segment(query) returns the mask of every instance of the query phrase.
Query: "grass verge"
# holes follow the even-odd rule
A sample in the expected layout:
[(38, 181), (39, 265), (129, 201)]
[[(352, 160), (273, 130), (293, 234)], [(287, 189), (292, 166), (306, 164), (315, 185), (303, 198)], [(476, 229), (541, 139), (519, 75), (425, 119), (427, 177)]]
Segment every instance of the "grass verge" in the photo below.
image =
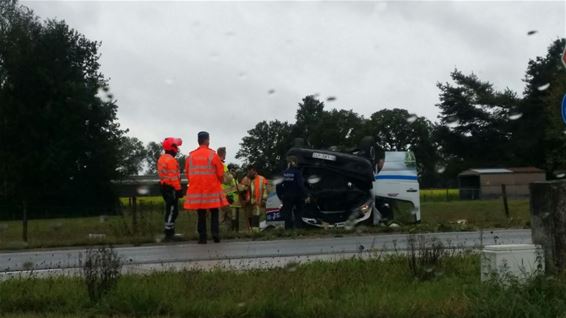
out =
[[(0, 222), (0, 249), (38, 248), (103, 244), (139, 244), (156, 242), (162, 231), (163, 221), (160, 198), (150, 198), (149, 201), (140, 200), (137, 232), (133, 228), (131, 215), (127, 213), (121, 216), (110, 216), (57, 219), (41, 219), (29, 221), (29, 240), (27, 244), (21, 243), (21, 223), (16, 221)], [(511, 215), (509, 219), (505, 217), (501, 201), (494, 200), (490, 201), (469, 201), (427, 202), (422, 204), (422, 223), (417, 225), (412, 224), (402, 225), (398, 228), (374, 226), (358, 226), (352, 230), (338, 229), (311, 229), (299, 231), (271, 231), (259, 233), (247, 233), (244, 216), (240, 214), (240, 233), (231, 232), (225, 225), (222, 230), (222, 237), (226, 239), (260, 239), (295, 238), (309, 236), (333, 236), (357, 234), (390, 232), (405, 233), (474, 230), (484, 228), (522, 228), (529, 227), (530, 223), (528, 204), (526, 200), (509, 201)], [(185, 239), (190, 240), (196, 239), (196, 214), (181, 211), (177, 223), (177, 232), (185, 234)]]
[(89, 300), (84, 283), (80, 278), (55, 278), (41, 279), (30, 277), (9, 280), (0, 283), (0, 311), (3, 317), (93, 317), (104, 316), (127, 317), (370, 317), (560, 317), (566, 310), (566, 279), (562, 277), (541, 277), (523, 285), (512, 285), (505, 287), (491, 283), (481, 284), (479, 274), (479, 255), (462, 255), (447, 257), (428, 280), (417, 280), (409, 269), (406, 257), (397, 256), (371, 260), (352, 259), (333, 263), (316, 262), (300, 266), (290, 265), (285, 268), (241, 272), (221, 271), (195, 271), (171, 272), (123, 276), (114, 291), (95, 302)]

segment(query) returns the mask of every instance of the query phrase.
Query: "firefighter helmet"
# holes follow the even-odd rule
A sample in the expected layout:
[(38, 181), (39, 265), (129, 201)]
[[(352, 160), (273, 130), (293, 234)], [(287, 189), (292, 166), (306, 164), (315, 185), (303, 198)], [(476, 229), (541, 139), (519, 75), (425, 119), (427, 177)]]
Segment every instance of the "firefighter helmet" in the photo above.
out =
[(178, 147), (182, 145), (182, 139), (180, 138), (167, 137), (169, 138), (165, 138), (162, 144), (164, 150), (167, 151), (173, 151), (177, 152), (179, 151)]

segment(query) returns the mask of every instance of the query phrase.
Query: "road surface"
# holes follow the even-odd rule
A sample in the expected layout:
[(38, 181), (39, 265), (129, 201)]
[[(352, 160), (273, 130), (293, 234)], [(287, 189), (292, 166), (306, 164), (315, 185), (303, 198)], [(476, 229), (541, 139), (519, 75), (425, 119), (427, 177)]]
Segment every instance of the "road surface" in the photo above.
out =
[[(377, 234), (369, 235), (261, 241), (227, 241), (216, 244), (199, 245), (194, 242), (185, 243), (131, 247), (118, 247), (114, 249), (122, 259), (126, 269), (137, 272), (165, 269), (227, 267), (238, 269), (278, 266), (282, 266), (292, 262), (301, 262), (313, 260), (335, 260), (354, 256), (369, 257), (384, 252), (401, 251), (407, 248), (407, 234)], [(52, 272), (50, 273), (78, 273), (85, 248), (75, 248), (73, 249), (41, 250), (18, 252), (0, 252), (0, 279), (33, 270), (35, 273)], [(481, 232), (449, 232), (423, 234), (428, 237), (436, 237), (448, 246), (459, 248), (477, 248), (484, 245), (501, 244), (516, 244), (531, 243), (531, 230), (485, 230)]]

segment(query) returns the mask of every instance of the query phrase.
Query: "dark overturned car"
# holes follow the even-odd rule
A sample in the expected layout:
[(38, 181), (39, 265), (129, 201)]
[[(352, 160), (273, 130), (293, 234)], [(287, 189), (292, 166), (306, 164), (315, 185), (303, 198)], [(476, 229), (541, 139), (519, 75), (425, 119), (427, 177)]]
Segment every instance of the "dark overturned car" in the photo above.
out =
[[(287, 152), (287, 156), (297, 156), (300, 168), (306, 181), (309, 197), (302, 220), (306, 224), (317, 227), (352, 227), (359, 223), (376, 224), (393, 218), (394, 207), (402, 205), (408, 206), (409, 222), (420, 222), (420, 204), (419, 187), (414, 156), (411, 152), (386, 152), (381, 157), (376, 154), (373, 138), (367, 137), (362, 140), (359, 148), (346, 152), (312, 149), (301, 147), (292, 148)], [(266, 207), (266, 221), (262, 222), (262, 228), (284, 227), (284, 219), (280, 212), (281, 203), (275, 192), (269, 194)], [(273, 183), (281, 182), (276, 178)]]

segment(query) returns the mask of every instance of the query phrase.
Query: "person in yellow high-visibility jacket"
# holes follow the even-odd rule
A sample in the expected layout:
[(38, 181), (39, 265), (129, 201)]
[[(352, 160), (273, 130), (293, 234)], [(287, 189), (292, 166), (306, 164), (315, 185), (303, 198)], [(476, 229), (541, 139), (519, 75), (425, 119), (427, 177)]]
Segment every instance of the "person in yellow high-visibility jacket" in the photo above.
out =
[(228, 170), (227, 175), (229, 175), (229, 179), (225, 181), (227, 181), (227, 187), (225, 188), (225, 192), (230, 203), (230, 208), (231, 226), (233, 231), (238, 232), (239, 230), (240, 211), (242, 207), (240, 198), (240, 194), (242, 190), (242, 188), (238, 181), (236, 169), (236, 166), (232, 164), (228, 164)]
[(239, 212), (240, 208), (239, 191), (239, 186), (236, 178), (235, 169), (229, 169), (225, 162), (226, 156), (226, 147), (221, 147), (217, 149), (217, 153), (221, 160), (223, 164), (224, 168), (224, 177), (222, 185), (223, 190), (230, 205), (223, 208), (222, 211), (222, 216), (221, 223), (225, 223), (229, 220), (231, 223), (231, 229), (235, 231), (239, 231)]

